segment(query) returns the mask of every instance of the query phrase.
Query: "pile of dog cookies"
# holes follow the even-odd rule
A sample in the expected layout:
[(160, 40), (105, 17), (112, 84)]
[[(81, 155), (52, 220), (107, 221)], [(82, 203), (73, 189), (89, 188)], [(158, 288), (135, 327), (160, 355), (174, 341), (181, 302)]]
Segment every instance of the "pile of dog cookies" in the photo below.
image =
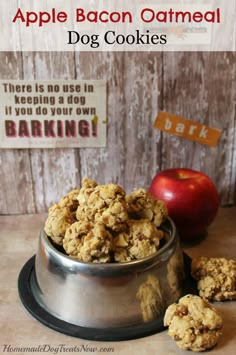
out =
[(144, 189), (138, 189), (127, 195), (119, 185), (115, 184), (98, 185), (94, 180), (84, 179), (81, 188), (72, 190), (57, 203), (49, 208), (48, 215), (44, 228), (45, 232), (55, 244), (62, 246), (66, 254), (81, 261), (86, 262), (108, 263), (113, 262), (126, 262), (143, 258), (155, 253), (158, 249), (162, 238), (164, 237), (164, 233), (159, 227), (163, 223), (167, 216), (167, 208), (164, 202), (157, 200)]

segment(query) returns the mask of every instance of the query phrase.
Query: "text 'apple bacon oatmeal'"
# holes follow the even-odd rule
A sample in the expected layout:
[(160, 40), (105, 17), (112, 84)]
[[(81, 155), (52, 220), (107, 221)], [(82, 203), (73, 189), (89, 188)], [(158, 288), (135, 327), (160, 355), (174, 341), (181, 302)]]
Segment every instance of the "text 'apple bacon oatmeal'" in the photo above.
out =
[(143, 258), (156, 253), (160, 245), (161, 240), (164, 240), (165, 234), (160, 227), (167, 217), (168, 213), (165, 203), (153, 197), (144, 189), (138, 189), (127, 195), (123, 188), (116, 184), (98, 185), (94, 180), (83, 179), (81, 188), (74, 189), (48, 209), (48, 215), (44, 229), (48, 237), (57, 245), (63, 248), (66, 254), (81, 261), (99, 263), (122, 262), (126, 262)]

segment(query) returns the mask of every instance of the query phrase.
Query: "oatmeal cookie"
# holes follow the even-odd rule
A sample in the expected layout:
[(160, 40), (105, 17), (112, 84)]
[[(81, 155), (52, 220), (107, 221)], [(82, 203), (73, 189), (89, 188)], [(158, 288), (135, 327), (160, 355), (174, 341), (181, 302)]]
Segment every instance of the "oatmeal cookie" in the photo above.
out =
[(152, 275), (148, 275), (147, 279), (139, 288), (136, 297), (140, 304), (142, 315), (144, 322), (148, 322), (153, 320), (157, 318), (160, 314), (164, 313), (165, 307), (166, 309), (166, 304), (163, 295), (162, 295), (159, 281), (156, 277)]
[(126, 196), (126, 201), (128, 205), (128, 213), (135, 218), (136, 215), (139, 218), (146, 218), (152, 222), (158, 227), (163, 223), (166, 218), (168, 214), (166, 204), (162, 201), (158, 200), (155, 198), (148, 192), (144, 189), (140, 188), (140, 189), (135, 190), (130, 194)]
[(59, 200), (58, 205), (63, 208), (66, 207), (68, 207), (69, 208), (71, 212), (75, 212), (79, 204), (78, 200), (78, 196), (80, 191), (78, 188), (76, 188), (72, 190), (67, 194)]
[(114, 256), (115, 260), (120, 262), (129, 261), (136, 259), (140, 259), (148, 256), (155, 253), (159, 246), (160, 240), (164, 237), (164, 232), (158, 229), (147, 219), (142, 219), (138, 220), (129, 220), (127, 223), (128, 227), (127, 231), (121, 233), (117, 235), (114, 239)]
[(62, 207), (58, 204), (55, 204), (49, 208), (48, 215), (47, 219), (44, 226), (44, 230), (48, 237), (49, 236), (57, 245), (62, 245), (62, 241), (64, 237), (65, 233), (67, 229), (75, 220), (74, 214), (71, 211), (69, 207)]
[(96, 181), (91, 179), (83, 179), (82, 181), (82, 185), (80, 190), (77, 196), (78, 202), (80, 206), (85, 205), (90, 195), (94, 190), (94, 189), (97, 185)]
[(197, 284), (200, 296), (206, 299), (211, 300), (219, 301), (236, 299), (236, 261), (223, 258), (214, 258), (200, 257), (192, 260), (191, 271), (193, 277), (197, 280)]
[(113, 231), (120, 231), (125, 229), (128, 218), (125, 199), (125, 192), (119, 185), (113, 184), (108, 184), (106, 185), (100, 185), (96, 186), (89, 196), (84, 204), (78, 207), (76, 214), (76, 217), (78, 220), (86, 218), (88, 220), (94, 223), (98, 222), (106, 224), (104, 225)]
[(198, 296), (192, 295), (187, 295), (179, 299), (179, 303), (174, 303), (167, 308), (164, 318), (164, 325), (169, 326), (168, 333), (176, 342), (179, 347), (186, 350), (199, 351), (204, 351), (211, 348), (216, 345), (217, 342), (222, 333), (222, 318), (217, 312), (207, 301), (202, 299)]
[(80, 260), (86, 262), (92, 262), (105, 263), (110, 261), (110, 253), (112, 249), (112, 236), (105, 228), (104, 224), (100, 223), (96, 223), (94, 224), (85, 220), (81, 220), (72, 224), (67, 230), (65, 236), (63, 240), (63, 246), (67, 254)]

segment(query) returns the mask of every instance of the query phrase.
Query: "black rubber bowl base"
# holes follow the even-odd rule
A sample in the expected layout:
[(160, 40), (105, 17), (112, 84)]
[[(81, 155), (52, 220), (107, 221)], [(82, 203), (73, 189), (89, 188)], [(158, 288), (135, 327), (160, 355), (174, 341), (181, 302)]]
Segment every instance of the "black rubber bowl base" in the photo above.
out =
[[(35, 256), (32, 256), (25, 264), (21, 270), (18, 279), (18, 290), (21, 301), (30, 314), (40, 322), (46, 326), (54, 330), (67, 335), (87, 340), (102, 341), (116, 341), (136, 339), (157, 333), (162, 331), (165, 329), (162, 318), (151, 322), (136, 326), (128, 327), (104, 328), (89, 328), (76, 325), (66, 322), (55, 317), (41, 306), (36, 300), (31, 289), (31, 283), (33, 278), (35, 278)], [(185, 270), (188, 279), (186, 283), (187, 287), (184, 294), (189, 293), (196, 294), (196, 285), (190, 274), (191, 260), (185, 253), (184, 255)]]

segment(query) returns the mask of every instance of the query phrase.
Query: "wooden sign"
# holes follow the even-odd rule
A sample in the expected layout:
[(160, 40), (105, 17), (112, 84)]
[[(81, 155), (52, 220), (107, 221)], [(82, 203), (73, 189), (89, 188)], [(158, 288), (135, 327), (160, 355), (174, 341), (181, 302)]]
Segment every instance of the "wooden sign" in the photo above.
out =
[(209, 127), (200, 123), (192, 121), (182, 117), (178, 116), (165, 112), (159, 112), (159, 113), (154, 124), (154, 127), (161, 130), (171, 134), (195, 141), (210, 146), (214, 146), (216, 145), (221, 133), (221, 130), (214, 128)]
[(95, 81), (79, 81), (75, 80), (65, 81), (22, 81), (0, 80), (0, 148), (41, 148), (72, 147), (104, 147), (106, 144), (106, 82), (101, 80)]

